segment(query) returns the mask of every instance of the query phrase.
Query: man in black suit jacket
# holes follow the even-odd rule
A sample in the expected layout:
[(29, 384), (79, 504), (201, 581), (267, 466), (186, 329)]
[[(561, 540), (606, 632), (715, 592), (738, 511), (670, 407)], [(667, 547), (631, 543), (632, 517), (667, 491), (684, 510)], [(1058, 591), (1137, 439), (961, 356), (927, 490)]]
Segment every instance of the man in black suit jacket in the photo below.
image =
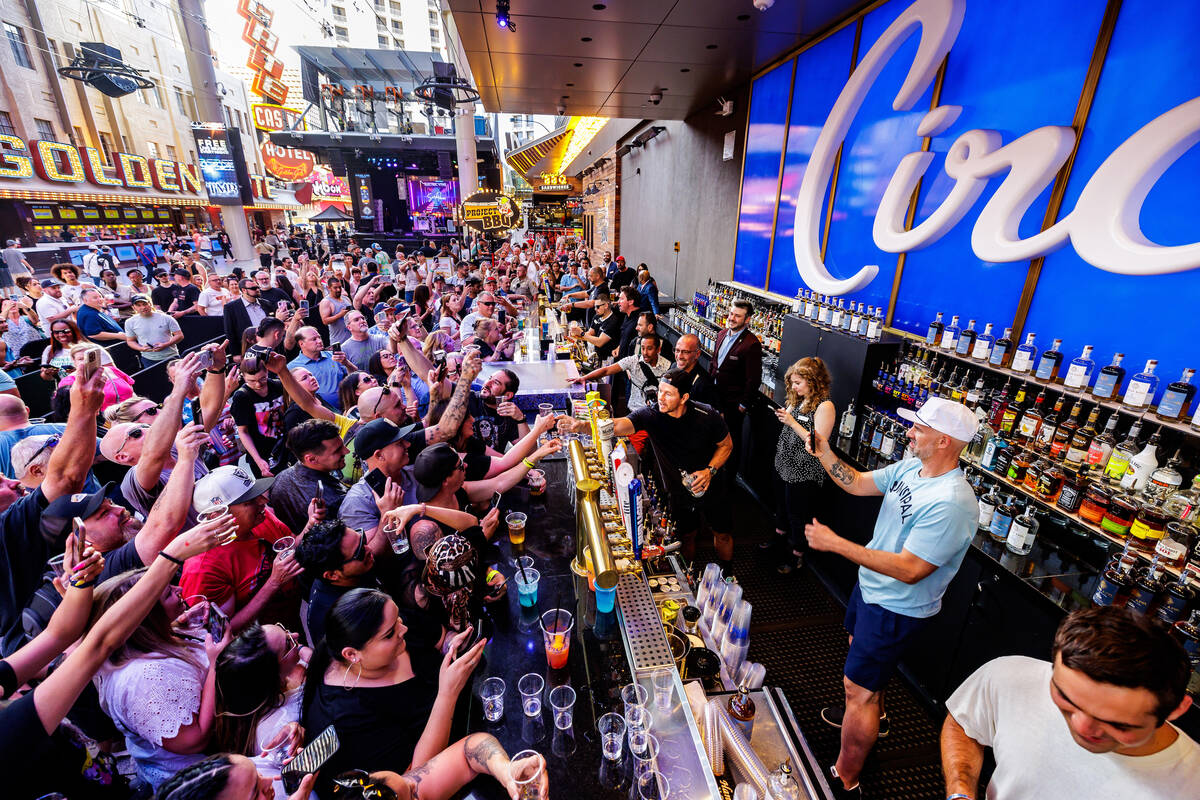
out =
[(242, 335), (246, 328), (255, 327), (269, 314), (259, 303), (260, 288), (253, 279), (245, 278), (239, 282), (241, 297), (226, 302), (223, 313), (225, 335), (229, 342), (229, 353), (240, 356)]
[(732, 436), (734, 449), (729, 462), (731, 474), (736, 474), (742, 447), (742, 422), (757, 393), (762, 380), (762, 347), (759, 339), (748, 327), (748, 323), (755, 310), (748, 300), (733, 300), (727, 319), (727, 327), (718, 334), (710, 367), (710, 371), (715, 383), (718, 408), (721, 412)]

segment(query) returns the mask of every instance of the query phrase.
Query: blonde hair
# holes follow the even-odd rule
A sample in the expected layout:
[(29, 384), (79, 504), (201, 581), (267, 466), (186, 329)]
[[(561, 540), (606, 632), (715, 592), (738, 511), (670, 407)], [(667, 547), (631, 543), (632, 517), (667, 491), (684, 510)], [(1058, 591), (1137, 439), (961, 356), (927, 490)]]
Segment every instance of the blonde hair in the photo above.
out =
[(801, 413), (813, 413), (818, 406), (830, 397), (831, 379), (829, 372), (823, 360), (816, 356), (801, 358), (789, 367), (785, 374), (786, 399), (789, 407), (795, 406), (801, 401), (792, 386), (792, 379), (796, 374), (805, 379), (809, 388), (809, 392), (800, 408)]

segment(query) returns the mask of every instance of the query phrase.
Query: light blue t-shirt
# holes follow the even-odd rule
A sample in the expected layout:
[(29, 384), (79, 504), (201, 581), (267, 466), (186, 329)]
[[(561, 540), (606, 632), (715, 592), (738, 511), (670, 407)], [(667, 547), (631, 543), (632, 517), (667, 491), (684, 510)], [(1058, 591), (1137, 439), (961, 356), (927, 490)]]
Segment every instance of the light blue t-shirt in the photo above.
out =
[(905, 550), (938, 568), (928, 576), (911, 585), (864, 567), (859, 567), (859, 583), (863, 600), (906, 616), (924, 618), (933, 616), (940, 610), (942, 595), (958, 570), (974, 535), (978, 522), (978, 505), (972, 489), (959, 468), (936, 477), (925, 478), (918, 475), (923, 465), (919, 459), (908, 458), (872, 473), (876, 486), (884, 495), (872, 538), (866, 548), (894, 553)]

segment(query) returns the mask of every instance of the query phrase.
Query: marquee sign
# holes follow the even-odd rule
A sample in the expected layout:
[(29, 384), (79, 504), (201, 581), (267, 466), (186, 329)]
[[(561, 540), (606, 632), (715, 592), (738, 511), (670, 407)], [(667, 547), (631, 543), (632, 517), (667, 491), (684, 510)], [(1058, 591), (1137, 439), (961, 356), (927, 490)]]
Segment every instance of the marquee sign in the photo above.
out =
[(537, 181), (532, 181), (533, 191), (539, 193), (568, 193), (579, 189), (579, 180), (562, 174), (543, 172), (538, 175)]
[(515, 200), (509, 196), (484, 190), (474, 193), (464, 200), (459, 209), (459, 217), (464, 225), (483, 232), (512, 228), (518, 219), (519, 207)]
[(273, 104), (259, 103), (252, 103), (251, 107), (253, 123), (259, 131), (271, 132), (295, 129), (301, 125), (302, 112), (296, 109)]
[(0, 134), (0, 179), (23, 179), (36, 175), (44, 180), (57, 183), (91, 183), (102, 188), (120, 187), (134, 189), (153, 188), (163, 192), (185, 192), (198, 195), (204, 186), (199, 170), (193, 165), (163, 159), (149, 158), (127, 153), (113, 153), (114, 167), (106, 166), (95, 148), (86, 147), (81, 150), (67, 143), (34, 140), (29, 143), (14, 135)]
[(310, 152), (301, 148), (282, 147), (273, 143), (268, 139), (261, 144), (260, 148), (264, 166), (267, 172), (277, 179), (288, 182), (302, 181), (311, 174), (316, 165), (315, 156)]
[[(1200, 100), (1199, 96), (1174, 107), (1144, 125), (1111, 153), (1085, 184), (1074, 207), (1049, 228), (1022, 239), (1017, 231), (1024, 215), (1070, 157), (1078, 134), (1067, 126), (1042, 126), (1006, 144), (997, 130), (972, 129), (958, 136), (945, 154), (945, 173), (956, 182), (939, 207), (908, 231), (903, 224), (911, 193), (935, 160), (934, 152), (912, 152), (904, 157), (890, 179), (873, 221), (873, 240), (880, 249), (894, 254), (930, 246), (964, 219), (992, 176), (1004, 176), (997, 190), (987, 200), (972, 229), (971, 248), (985, 262), (1016, 262), (1046, 255), (1070, 243), (1082, 259), (1100, 270), (1127, 275), (1160, 275), (1200, 268), (1200, 243), (1169, 246), (1154, 244), (1142, 231), (1139, 219), (1143, 204), (1158, 180), (1178, 158), (1200, 141)], [(820, 243), (823, 204), (838, 151), (875, 81), (909, 36), (919, 33), (919, 47), (891, 107), (897, 112), (910, 111), (931, 84), (962, 27), (966, 0), (916, 0), (889, 26), (861, 60), (840, 93), (819, 134), (796, 198), (793, 244), (798, 273), (805, 284), (823, 294), (846, 295), (872, 282), (879, 267), (865, 266), (849, 279), (834, 278), (822, 260)], [(948, 104), (928, 111), (917, 128), (918, 137), (938, 136), (953, 125), (963, 108)]]
[(282, 80), (284, 63), (274, 55), (279, 43), (278, 35), (270, 30), (273, 14), (260, 0), (238, 0), (237, 12), (245, 21), (241, 39), (251, 47), (246, 65), (255, 73), (250, 87), (252, 92), (281, 106), (286, 103), (289, 90)]

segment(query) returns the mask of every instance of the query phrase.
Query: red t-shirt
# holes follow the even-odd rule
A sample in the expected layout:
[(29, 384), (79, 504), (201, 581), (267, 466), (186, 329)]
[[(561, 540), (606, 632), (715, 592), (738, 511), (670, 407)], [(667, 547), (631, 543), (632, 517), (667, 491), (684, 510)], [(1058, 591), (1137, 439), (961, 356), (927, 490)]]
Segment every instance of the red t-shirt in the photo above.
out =
[[(228, 545), (218, 546), (207, 552), (187, 559), (179, 582), (185, 598), (202, 594), (212, 602), (227, 608), (230, 598), (234, 599), (231, 615), (248, 604), (270, 576), (274, 555), (271, 544), (283, 536), (293, 534), (268, 508), (265, 520), (253, 529), (251, 537), (241, 538)], [(274, 594), (258, 615), (261, 622), (280, 622), (286, 625), (297, 620), (301, 591), (295, 580)]]

